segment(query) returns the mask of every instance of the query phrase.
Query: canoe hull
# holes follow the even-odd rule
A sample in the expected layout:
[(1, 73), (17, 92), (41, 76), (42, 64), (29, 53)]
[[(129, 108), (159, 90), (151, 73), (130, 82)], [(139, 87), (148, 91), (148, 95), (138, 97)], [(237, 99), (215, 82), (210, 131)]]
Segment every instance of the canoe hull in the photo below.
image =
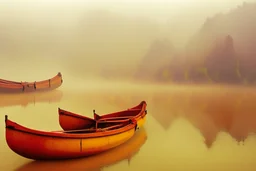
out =
[(78, 114), (73, 113), (59, 108), (58, 112), (59, 114), (59, 123), (62, 129), (67, 131), (68, 130), (74, 130), (87, 128), (87, 127), (96, 122), (96, 120), (100, 121), (105, 120), (116, 120), (127, 117), (135, 119), (139, 128), (143, 126), (145, 122), (146, 118), (147, 111), (146, 110), (146, 105), (147, 105), (145, 101), (142, 101), (139, 105), (134, 107), (127, 110), (122, 111), (109, 114), (107, 114), (99, 116), (98, 114), (94, 113), (94, 119)]
[(66, 159), (84, 157), (96, 154), (113, 148), (122, 144), (131, 138), (135, 134), (136, 127), (135, 127), (127, 131), (112, 135), (100, 137), (88, 138), (74, 138), (76, 139), (69, 138), (42, 136), (32, 134), (10, 128), (6, 128), (6, 141), (9, 147), (16, 153), (22, 156), (30, 159), (39, 160), (47, 160)]
[(62, 75), (63, 74), (59, 73), (57, 75), (50, 79), (42, 81), (34, 82), (15, 82), (9, 81), (9, 83), (3, 82), (0, 81), (0, 93), (22, 93), (26, 92), (45, 91), (53, 90), (59, 88), (62, 84), (63, 82)]
[(85, 129), (90, 127), (96, 123), (96, 121), (90, 118), (84, 117), (80, 117), (80, 115), (76, 114), (66, 111), (63, 110), (59, 108), (58, 110), (59, 116), (59, 123), (60, 125), (63, 130), (74, 130)]
[(144, 125), (146, 121), (146, 115), (143, 116), (145, 117), (141, 117), (137, 119), (135, 119), (137, 122), (138, 128), (142, 128)]
[(123, 144), (113, 149), (103, 153), (85, 158), (83, 158), (76, 160), (68, 160), (64, 162), (63, 161), (47, 162), (43, 162), (33, 161), (26, 164), (17, 169), (17, 171), (40, 170), (40, 171), (49, 170), (56, 170), (56, 168), (58, 168), (57, 170), (68, 170), (68, 168), (72, 168), (72, 170), (80, 171), (92, 170), (96, 171), (97, 170), (102, 170), (103, 168), (104, 167), (118, 163), (118, 162), (128, 160), (128, 164), (134, 156), (139, 153), (140, 149), (145, 143), (147, 140), (147, 134), (146, 130), (142, 128), (142, 129), (135, 134), (134, 137)]

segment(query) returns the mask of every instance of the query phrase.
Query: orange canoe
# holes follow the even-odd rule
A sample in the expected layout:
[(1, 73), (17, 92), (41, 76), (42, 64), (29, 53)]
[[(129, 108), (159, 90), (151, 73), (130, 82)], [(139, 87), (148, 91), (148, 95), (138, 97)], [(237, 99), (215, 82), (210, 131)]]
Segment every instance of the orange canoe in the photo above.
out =
[(30, 92), (39, 91), (52, 90), (57, 88), (60, 87), (63, 82), (62, 75), (60, 72), (57, 75), (50, 79), (36, 82), (19, 82), (11, 81), (0, 79), (0, 92), (3, 93), (13, 93)]
[(134, 134), (137, 128), (136, 120), (132, 120), (128, 119), (120, 121), (119, 120), (119, 124), (115, 124), (111, 126), (103, 127), (106, 122), (102, 122), (103, 126), (98, 122), (98, 128), (90, 129), (67, 131), (55, 131), (49, 132), (36, 130), (27, 128), (14, 122), (10, 120), (5, 115), (6, 131), (6, 141), (10, 149), (16, 153), (22, 156), (27, 158), (36, 160), (65, 159), (75, 158), (88, 156), (102, 152), (116, 147), (130, 139)]
[(129, 164), (133, 162), (132, 159), (137, 154), (139, 153), (140, 149), (144, 144), (147, 140), (147, 134), (146, 129), (142, 128), (132, 138), (125, 143), (117, 147), (105, 152), (95, 155), (89, 157), (76, 159), (72, 160), (68, 160), (62, 161), (64, 160), (52, 161), (35, 161), (29, 162), (25, 164), (19, 168), (15, 169), (17, 171), (43, 171), (48, 170), (53, 171), (51, 170), (58, 171), (70, 171), (71, 169), (77, 171), (88, 171), (86, 170), (94, 171), (99, 170), (103, 171), (105, 167), (116, 164), (121, 161), (123, 162), (127, 162)]
[(136, 120), (139, 128), (143, 126), (146, 119), (147, 110), (146, 109), (147, 103), (143, 100), (140, 104), (134, 107), (130, 108), (129, 109), (113, 113), (106, 114), (102, 115), (101, 116), (95, 113), (95, 110), (93, 110), (94, 114), (94, 119), (78, 114), (68, 111), (58, 108), (59, 118), (59, 123), (62, 129), (68, 131), (66, 130), (71, 130), (84, 129), (90, 127), (96, 123), (96, 121), (98, 121), (109, 120), (107, 121), (119, 119), (132, 118)]

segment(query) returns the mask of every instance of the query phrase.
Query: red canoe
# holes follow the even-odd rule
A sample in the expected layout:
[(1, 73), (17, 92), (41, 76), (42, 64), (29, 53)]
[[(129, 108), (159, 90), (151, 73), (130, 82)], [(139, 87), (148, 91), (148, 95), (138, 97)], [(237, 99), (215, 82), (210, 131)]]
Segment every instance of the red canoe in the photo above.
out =
[(99, 153), (116, 147), (130, 139), (134, 134), (137, 128), (137, 124), (135, 120), (118, 120), (119, 124), (115, 123), (114, 125), (106, 127), (104, 125), (104, 121), (98, 124), (98, 129), (96, 125), (94, 128), (80, 130), (66, 131), (57, 131), (49, 132), (36, 130), (27, 128), (14, 122), (10, 120), (6, 116), (5, 120), (6, 126), (6, 141), (9, 147), (16, 153), (24, 157), (36, 160), (63, 159), (67, 159), (74, 158), (83, 157)]
[(62, 129), (65, 130), (70, 130), (85, 129), (90, 127), (96, 123), (96, 121), (101, 121), (106, 120), (110, 121), (111, 120), (121, 119), (130, 118), (134, 118), (137, 122), (137, 124), (139, 128), (143, 126), (146, 119), (147, 110), (146, 109), (147, 103), (143, 100), (140, 104), (134, 107), (130, 108), (129, 109), (113, 113), (106, 114), (102, 115), (101, 116), (95, 113), (95, 110), (93, 110), (94, 114), (94, 119), (78, 114), (68, 111), (58, 108), (59, 118), (59, 123)]

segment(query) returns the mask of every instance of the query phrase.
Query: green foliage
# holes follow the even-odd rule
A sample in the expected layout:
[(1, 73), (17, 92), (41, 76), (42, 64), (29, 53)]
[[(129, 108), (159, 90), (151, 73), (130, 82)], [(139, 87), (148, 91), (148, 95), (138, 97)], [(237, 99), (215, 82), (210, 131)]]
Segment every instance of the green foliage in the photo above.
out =
[(171, 76), (171, 74), (168, 68), (167, 68), (163, 70), (162, 73), (162, 78), (165, 80), (170, 80)]
[(190, 80), (189, 79), (189, 71), (187, 70), (185, 70), (184, 76), (186, 81)]
[(197, 69), (199, 73), (203, 74), (205, 77), (206, 78), (207, 78), (209, 82), (212, 82), (212, 80), (209, 75), (208, 73), (208, 69), (206, 67), (202, 67)]
[(208, 70), (207, 72), (207, 68), (205, 67), (200, 67), (202, 68), (199, 68), (196, 70), (200, 73), (204, 74), (206, 77)]
[(240, 64), (238, 60), (236, 62), (236, 75), (239, 77), (237, 78), (241, 78), (240, 68)]

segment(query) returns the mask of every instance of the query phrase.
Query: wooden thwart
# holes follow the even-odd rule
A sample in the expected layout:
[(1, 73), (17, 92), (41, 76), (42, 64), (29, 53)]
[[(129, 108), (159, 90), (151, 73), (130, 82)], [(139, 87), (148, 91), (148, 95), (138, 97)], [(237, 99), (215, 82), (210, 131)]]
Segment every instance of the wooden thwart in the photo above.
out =
[(126, 124), (119, 124), (117, 125), (112, 126), (105, 128), (100, 128), (94, 129), (96, 128), (83, 129), (77, 130), (63, 131), (53, 131), (53, 132), (68, 133), (72, 133), (87, 132), (96, 132), (105, 131), (111, 129), (118, 128)]

